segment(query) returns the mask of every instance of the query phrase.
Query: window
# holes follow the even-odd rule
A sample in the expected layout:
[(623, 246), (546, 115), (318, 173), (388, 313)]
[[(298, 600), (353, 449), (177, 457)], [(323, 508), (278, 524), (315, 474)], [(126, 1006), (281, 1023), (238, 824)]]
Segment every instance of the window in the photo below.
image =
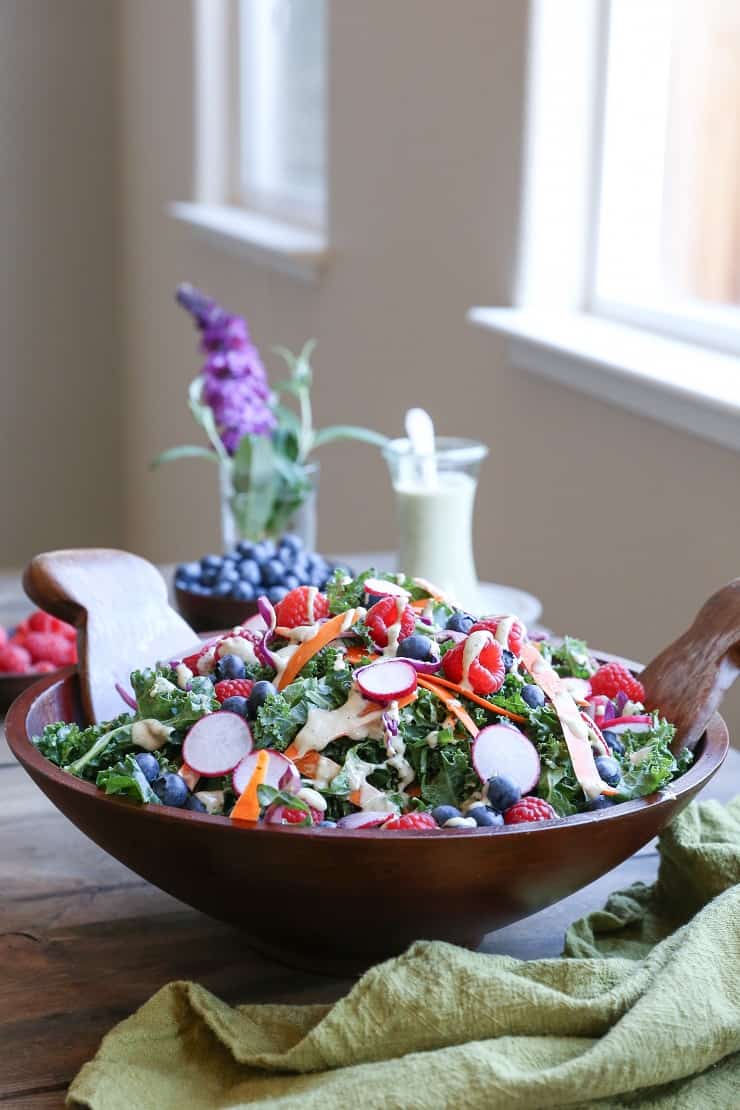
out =
[(595, 313), (639, 324), (721, 348), (740, 350), (740, 5), (723, 0), (612, 0), (607, 15), (605, 80), (600, 154), (597, 158), (594, 260), (589, 307)]
[(239, 13), (240, 126), (239, 195), (245, 205), (276, 215), (319, 226), (324, 223), (326, 183), (326, 0), (240, 0)]

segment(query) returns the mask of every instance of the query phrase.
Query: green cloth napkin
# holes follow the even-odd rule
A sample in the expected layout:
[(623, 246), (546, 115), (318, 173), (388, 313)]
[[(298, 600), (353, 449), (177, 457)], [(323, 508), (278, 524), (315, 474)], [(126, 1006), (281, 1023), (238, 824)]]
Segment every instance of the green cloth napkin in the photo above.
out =
[(740, 797), (725, 808), (713, 801), (691, 805), (660, 838), (660, 877), (652, 888), (641, 884), (611, 896), (605, 908), (576, 923), (566, 936), (565, 958), (530, 961), (472, 953), (444, 943), (417, 942), (402, 956), (370, 969), (344, 999), (331, 1006), (228, 1005), (195, 983), (172, 982), (106, 1036), (95, 1059), (83, 1067), (69, 1091), (69, 1105), (97, 1110), (181, 1110), (268, 1106), (274, 1110), (396, 1110), (439, 1108), (648, 1107), (652, 1110), (736, 1110), (740, 1105)]

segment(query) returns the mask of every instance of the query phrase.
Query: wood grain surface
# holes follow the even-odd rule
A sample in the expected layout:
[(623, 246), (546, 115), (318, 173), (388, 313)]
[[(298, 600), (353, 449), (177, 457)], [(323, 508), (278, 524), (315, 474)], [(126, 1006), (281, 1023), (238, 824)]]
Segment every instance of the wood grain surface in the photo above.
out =
[[(0, 737), (0, 890), (0, 1046), (0, 1110), (48, 1110), (63, 1107), (65, 1089), (80, 1066), (93, 1055), (102, 1035), (169, 980), (192, 977), (231, 1002), (330, 1002), (346, 992), (352, 981), (299, 972), (282, 966), (252, 952), (238, 931), (191, 910), (138, 877), (94, 845), (57, 811), (15, 762)], [(634, 857), (568, 899), (523, 921), (487, 936), (482, 951), (528, 958), (559, 955), (566, 926), (579, 916), (602, 905), (609, 892), (638, 880), (653, 881), (658, 860), (654, 845), (649, 845)], [(740, 791), (740, 754), (733, 751), (703, 796), (726, 800)]]

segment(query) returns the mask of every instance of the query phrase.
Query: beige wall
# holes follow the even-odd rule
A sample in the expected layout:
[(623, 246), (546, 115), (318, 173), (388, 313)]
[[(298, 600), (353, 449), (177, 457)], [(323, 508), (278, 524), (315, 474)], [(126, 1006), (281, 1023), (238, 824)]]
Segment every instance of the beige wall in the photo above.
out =
[(115, 148), (113, 3), (106, 0), (5, 0), (0, 5), (0, 329), (3, 391), (0, 412), (0, 566), (18, 565), (43, 548), (121, 541), (119, 523), (123, 499), (119, 487), (118, 367), (114, 339)]
[[(192, 438), (183, 387), (197, 366), (192, 333), (170, 298), (177, 281), (191, 279), (247, 315), (264, 352), (275, 342), (297, 345), (308, 335), (318, 336), (316, 410), (322, 423), (349, 418), (398, 434), (406, 406), (418, 402), (432, 410), (441, 431), (479, 436), (492, 445), (479, 496), (477, 547), (481, 573), (534, 590), (544, 600), (546, 621), (557, 630), (580, 633), (604, 648), (646, 659), (679, 630), (712, 588), (740, 572), (740, 517), (737, 512), (737, 454), (508, 368), (502, 342), (465, 324), (465, 309), (473, 303), (507, 303), (511, 293), (517, 229), (526, 6), (518, 0), (466, 0), (463, 5), (421, 0), (333, 0), (332, 7), (331, 140), (331, 239), (337, 255), (322, 283), (307, 286), (197, 242), (164, 215), (167, 202), (190, 197), (192, 173), (192, 44), (184, 0), (127, 0), (121, 7), (123, 62), (121, 72), (126, 371), (125, 440), (128, 543), (158, 560), (192, 556), (218, 545), (215, 475), (195, 462), (149, 476), (146, 462), (161, 447)], [(367, 447), (333, 447), (322, 455), (320, 539), (325, 550), (382, 548), (393, 544), (392, 502), (383, 464)], [(730, 717), (740, 727), (740, 691), (730, 702)]]

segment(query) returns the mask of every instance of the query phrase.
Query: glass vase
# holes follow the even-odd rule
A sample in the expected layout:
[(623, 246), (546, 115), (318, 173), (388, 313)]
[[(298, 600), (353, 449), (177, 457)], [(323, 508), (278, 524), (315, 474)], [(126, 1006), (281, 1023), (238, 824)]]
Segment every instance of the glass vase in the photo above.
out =
[(399, 569), (410, 576), (423, 577), (438, 587), (454, 602), (472, 612), (478, 612), (480, 601), (473, 549), (474, 504), (480, 464), (489, 451), (486, 445), (474, 440), (449, 437), (436, 437), (434, 455), (423, 457), (413, 454), (408, 439), (396, 439), (386, 445), (383, 452), (389, 467), (396, 500), (399, 531)]
[(234, 486), (233, 473), (230, 467), (221, 465), (219, 471), (222, 542), (225, 553), (232, 550), (240, 540), (256, 540), (269, 539), (276, 540), (286, 532), (298, 535), (308, 552), (316, 551), (317, 527), (317, 503), (320, 468), (318, 462), (310, 462), (304, 468), (306, 484), (299, 498), (282, 499), (278, 498), (265, 528), (259, 536), (247, 535), (242, 523), (243, 517), (235, 508), (236, 491)]

